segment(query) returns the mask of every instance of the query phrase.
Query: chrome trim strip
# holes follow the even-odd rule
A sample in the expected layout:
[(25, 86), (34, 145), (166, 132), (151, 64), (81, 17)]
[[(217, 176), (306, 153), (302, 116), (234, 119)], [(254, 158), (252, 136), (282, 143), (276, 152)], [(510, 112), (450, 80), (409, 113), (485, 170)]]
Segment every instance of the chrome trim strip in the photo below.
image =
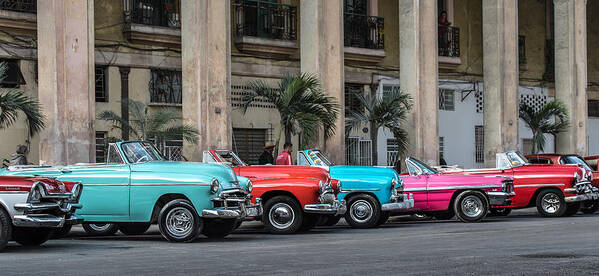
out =
[(27, 194), (30, 192), (28, 191), (0, 191), (0, 194)]
[(343, 189), (339, 192), (344, 193), (348, 192), (365, 191), (378, 191), (381, 189)]
[(91, 186), (127, 186), (130, 184), (85, 184), (86, 187)]
[(565, 184), (523, 184), (521, 185), (514, 185), (514, 187), (538, 187), (555, 186), (565, 186)]
[(196, 183), (153, 183), (137, 183), (135, 184), (129, 184), (132, 186), (210, 186), (210, 184)]

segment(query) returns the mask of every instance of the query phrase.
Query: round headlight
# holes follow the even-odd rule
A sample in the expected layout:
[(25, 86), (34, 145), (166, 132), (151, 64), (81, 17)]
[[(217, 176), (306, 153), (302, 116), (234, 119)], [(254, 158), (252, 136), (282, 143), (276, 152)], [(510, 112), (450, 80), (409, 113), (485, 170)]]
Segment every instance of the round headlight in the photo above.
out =
[(253, 189), (253, 184), (251, 180), (248, 180), (246, 187), (248, 193), (251, 193)]
[(211, 183), (210, 186), (210, 191), (213, 193), (217, 193), (220, 187), (220, 185), (219, 181), (215, 178), (214, 178)]

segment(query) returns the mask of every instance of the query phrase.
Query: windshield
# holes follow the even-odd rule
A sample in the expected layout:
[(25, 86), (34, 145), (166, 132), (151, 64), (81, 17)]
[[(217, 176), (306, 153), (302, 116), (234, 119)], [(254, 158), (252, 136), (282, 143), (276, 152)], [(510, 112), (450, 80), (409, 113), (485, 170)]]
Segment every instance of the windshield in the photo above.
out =
[(309, 154), (309, 156), (312, 160), (315, 165), (320, 166), (333, 166), (333, 163), (327, 159), (327, 158), (324, 154), (319, 151), (310, 151)]
[(165, 160), (158, 151), (151, 143), (147, 142), (129, 142), (125, 143), (121, 143), (121, 147), (127, 159), (130, 163), (137, 163), (153, 161), (160, 161)]
[(429, 166), (425, 163), (417, 159), (410, 157), (406, 158), (406, 162), (410, 175), (421, 173), (419, 174), (435, 174), (439, 173), (437, 170)]
[(506, 153), (506, 156), (509, 161), (511, 165), (511, 167), (518, 167), (526, 164), (529, 163), (527, 159), (519, 152), (515, 151), (511, 151)]
[(581, 165), (588, 171), (592, 171), (592, 170), (587, 163), (583, 161), (580, 157), (576, 156), (563, 156), (561, 159), (561, 163), (566, 164), (577, 164)]
[(225, 150), (216, 150), (218, 151), (214, 151), (220, 158), (222, 162), (226, 162), (232, 164), (230, 165), (236, 167), (241, 166), (246, 166), (246, 165), (236, 154), (231, 151)]

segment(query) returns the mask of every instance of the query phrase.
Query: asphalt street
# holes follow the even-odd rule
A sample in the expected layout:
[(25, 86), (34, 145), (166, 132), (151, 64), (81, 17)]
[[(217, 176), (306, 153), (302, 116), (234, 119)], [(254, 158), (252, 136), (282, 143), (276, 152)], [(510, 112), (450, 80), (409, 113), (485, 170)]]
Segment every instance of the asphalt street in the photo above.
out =
[(11, 243), (0, 255), (0, 275), (26, 274), (63, 275), (145, 275), (168, 274), (213, 275), (221, 274), (238, 275), (304, 274), (308, 275), (371, 274), (402, 275), (406, 274), (449, 275), (453, 274), (492, 275), (578, 275), (599, 274), (599, 214), (560, 218), (544, 218), (537, 215), (535, 208), (512, 212), (509, 217), (492, 217), (481, 223), (463, 223), (456, 221), (410, 221), (403, 217), (396, 217), (388, 223), (377, 229), (352, 229), (342, 222), (334, 227), (319, 228), (303, 234), (279, 236), (266, 233), (259, 223), (246, 223), (233, 234), (222, 240), (199, 239), (191, 243), (169, 243), (162, 239), (155, 226), (144, 236), (85, 237), (82, 228), (76, 226), (71, 236), (60, 240), (52, 240), (40, 247), (27, 248)]

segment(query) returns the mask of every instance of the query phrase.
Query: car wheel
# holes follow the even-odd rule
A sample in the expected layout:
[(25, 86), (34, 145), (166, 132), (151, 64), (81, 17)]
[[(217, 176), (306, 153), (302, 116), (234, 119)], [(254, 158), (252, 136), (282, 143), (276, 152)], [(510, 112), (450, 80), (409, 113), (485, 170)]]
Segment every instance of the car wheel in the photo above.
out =
[(563, 216), (571, 216), (576, 215), (581, 208), (581, 206), (582, 206), (580, 202), (574, 202), (576, 203), (572, 203), (566, 204), (566, 210)]
[(13, 229), (10, 217), (4, 210), (5, 209), (0, 208), (0, 252), (5, 248), (8, 241), (11, 238)]
[(506, 216), (510, 214), (512, 210), (511, 208), (491, 208), (490, 211), (491, 215), (496, 216)]
[(91, 236), (111, 236), (115, 234), (118, 230), (118, 225), (113, 223), (85, 223), (84, 222), (83, 227), (86, 233)]
[(455, 215), (456, 214), (452, 211), (454, 210), (448, 210), (450, 211), (437, 212), (431, 215), (436, 219), (439, 220), (448, 220), (452, 219)]
[(264, 206), (264, 210), (262, 218), (262, 221), (267, 229), (274, 234), (290, 234), (298, 232), (301, 228), (304, 219), (304, 215), (300, 205), (295, 199), (287, 196), (277, 196), (268, 200)]
[(159, 229), (163, 237), (172, 242), (189, 242), (195, 240), (203, 228), (203, 222), (192, 205), (188, 200), (178, 199), (169, 202), (160, 210), (158, 221)]
[(72, 224), (68, 224), (70, 225), (65, 225), (62, 227), (54, 230), (51, 236), (51, 239), (60, 239), (66, 237), (70, 232), (72, 228)]
[(456, 215), (461, 221), (466, 222), (477, 222), (483, 219), (488, 214), (489, 210), (489, 205), (488, 201), (486, 197), (483, 193), (476, 191), (466, 191), (461, 193), (455, 198), (454, 205), (454, 211)]
[(223, 238), (225, 237), (235, 230), (239, 220), (237, 219), (204, 219), (204, 225), (203, 229), (201, 233), (209, 238)]
[(599, 200), (594, 200), (596, 201), (586, 202), (581, 209), (581, 211), (585, 214), (592, 214), (596, 212), (599, 208)]
[(348, 203), (347, 211), (345, 214), (345, 219), (350, 226), (354, 228), (368, 228), (376, 226), (377, 223), (381, 215), (381, 210), (380, 205), (376, 199), (372, 196), (367, 194), (360, 194), (352, 197), (351, 198)]
[(563, 216), (567, 209), (565, 201), (563, 195), (560, 191), (556, 190), (542, 190), (538, 195), (536, 199), (536, 206), (538, 211), (542, 216), (551, 217), (558, 217)]
[(149, 223), (123, 223), (118, 225), (118, 229), (124, 234), (127, 235), (141, 235), (145, 233), (149, 228), (152, 225)]
[(381, 214), (378, 221), (377, 220), (376, 226), (379, 226), (386, 223), (390, 216), (390, 212), (381, 212)]
[(37, 246), (42, 244), (47, 241), (52, 233), (53, 229), (49, 228), (42, 228), (20, 227), (14, 227), (13, 232), (13, 239), (18, 243), (24, 246)]

